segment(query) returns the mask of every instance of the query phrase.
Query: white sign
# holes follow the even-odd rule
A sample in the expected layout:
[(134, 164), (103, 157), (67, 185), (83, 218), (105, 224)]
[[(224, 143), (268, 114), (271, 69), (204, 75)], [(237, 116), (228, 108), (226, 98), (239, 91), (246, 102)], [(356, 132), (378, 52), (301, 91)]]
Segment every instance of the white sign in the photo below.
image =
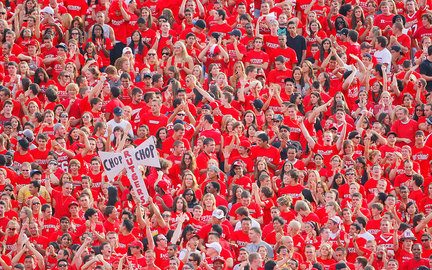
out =
[(153, 138), (149, 138), (135, 149), (129, 148), (124, 149), (121, 153), (105, 152), (98, 152), (107, 176), (110, 181), (114, 181), (115, 177), (124, 169), (127, 168), (127, 176), (133, 187), (136, 195), (142, 203), (146, 202), (149, 196), (146, 186), (138, 166), (142, 165), (160, 168), (159, 157)]

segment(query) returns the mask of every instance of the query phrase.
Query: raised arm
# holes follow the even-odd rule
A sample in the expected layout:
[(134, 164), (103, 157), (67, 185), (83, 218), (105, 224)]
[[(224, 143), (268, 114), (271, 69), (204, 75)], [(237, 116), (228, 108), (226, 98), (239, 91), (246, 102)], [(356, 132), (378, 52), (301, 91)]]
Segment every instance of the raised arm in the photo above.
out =
[(313, 149), (314, 148), (316, 143), (314, 139), (312, 138), (304, 125), (303, 121), (299, 121), (299, 124), (302, 131), (303, 135), (307, 141), (311, 149)]
[(342, 128), (341, 134), (336, 143), (337, 149), (340, 150), (342, 149), (342, 145), (345, 137), (346, 137), (347, 126), (347, 122), (345, 120), (344, 123), (343, 130)]

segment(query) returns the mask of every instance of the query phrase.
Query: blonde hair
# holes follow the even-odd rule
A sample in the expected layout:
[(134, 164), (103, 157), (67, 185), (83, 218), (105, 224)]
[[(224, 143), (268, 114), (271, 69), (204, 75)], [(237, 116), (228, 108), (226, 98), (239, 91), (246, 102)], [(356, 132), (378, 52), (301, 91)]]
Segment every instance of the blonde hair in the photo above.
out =
[(185, 190), (187, 187), (185, 182), (186, 176), (192, 176), (193, 184), (192, 188), (191, 186), (190, 188), (195, 191), (198, 189), (198, 184), (195, 176), (191, 170), (187, 170), (183, 171), (182, 179), (183, 183), (182, 182), (181, 190)]
[(208, 210), (205, 205), (205, 202), (207, 198), (211, 198), (213, 202), (212, 210), (211, 208), (209, 211), (212, 211), (216, 209), (216, 200), (213, 194), (209, 193), (208, 193), (204, 195), (202, 199), (202, 205), (201, 205), (204, 210)]
[(71, 83), (67, 85), (66, 88), (66, 92), (68, 92), (70, 90), (75, 90), (76, 94), (78, 94), (79, 90), (79, 89), (78, 85), (74, 83)]

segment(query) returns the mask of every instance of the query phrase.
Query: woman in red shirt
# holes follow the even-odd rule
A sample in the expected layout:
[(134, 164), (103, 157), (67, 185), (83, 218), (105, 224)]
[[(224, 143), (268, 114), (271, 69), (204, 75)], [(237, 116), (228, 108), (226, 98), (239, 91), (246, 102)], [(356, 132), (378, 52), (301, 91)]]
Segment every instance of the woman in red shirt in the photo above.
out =
[(183, 42), (179, 41), (174, 44), (174, 50), (173, 54), (168, 60), (168, 68), (171, 66), (175, 66), (179, 69), (180, 75), (182, 79), (185, 79), (187, 75), (192, 73), (192, 69), (194, 65), (193, 63), (193, 59), (188, 55), (186, 48)]

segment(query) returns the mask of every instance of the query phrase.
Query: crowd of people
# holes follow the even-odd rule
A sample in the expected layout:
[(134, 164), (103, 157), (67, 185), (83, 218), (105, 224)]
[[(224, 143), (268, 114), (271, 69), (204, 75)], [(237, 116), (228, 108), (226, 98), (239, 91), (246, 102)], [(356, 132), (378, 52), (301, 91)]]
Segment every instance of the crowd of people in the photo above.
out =
[[(428, 0), (168, 0), (42, 0), (0, 1), (0, 269), (11, 270), (55, 269), (240, 270), (431, 269), (432, 264), (432, 2)], [(161, 167), (139, 166), (149, 194), (147, 201), (137, 196), (124, 168), (112, 182), (106, 173), (99, 152), (117, 152), (138, 146), (149, 139), (155, 142)]]

